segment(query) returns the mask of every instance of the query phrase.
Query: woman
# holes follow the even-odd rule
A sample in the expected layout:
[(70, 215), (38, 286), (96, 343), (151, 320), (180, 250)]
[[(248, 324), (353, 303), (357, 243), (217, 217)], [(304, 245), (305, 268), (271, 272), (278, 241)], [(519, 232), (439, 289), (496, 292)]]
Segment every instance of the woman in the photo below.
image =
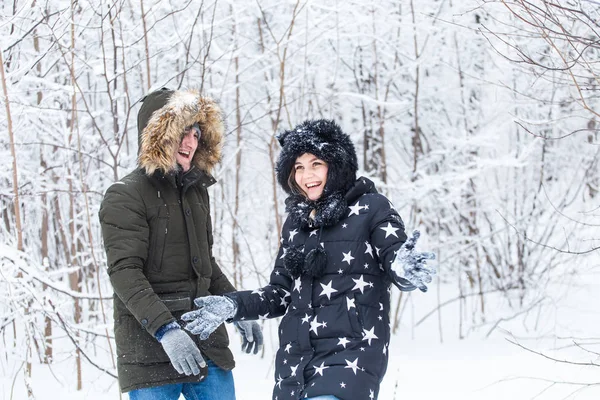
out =
[(419, 232), (407, 241), (402, 220), (387, 199), (376, 191), (373, 183), (365, 178), (356, 179), (357, 158), (351, 139), (331, 120), (315, 120), (306, 122), (278, 137), (282, 150), (277, 163), (278, 182), (290, 196), (286, 201), (287, 218), (282, 229), (282, 242), (268, 286), (252, 291), (241, 291), (196, 299), (199, 309), (183, 315), (183, 319), (189, 322), (186, 329), (205, 338), (223, 322), (283, 316), (279, 328), (280, 346), (276, 356), (275, 385), (272, 399), (376, 399), (387, 366), (390, 331), (390, 287), (392, 283), (405, 292), (419, 287), (423, 292), (435, 271), (426, 267), (425, 260), (434, 258), (433, 254), (415, 252), (414, 247)]

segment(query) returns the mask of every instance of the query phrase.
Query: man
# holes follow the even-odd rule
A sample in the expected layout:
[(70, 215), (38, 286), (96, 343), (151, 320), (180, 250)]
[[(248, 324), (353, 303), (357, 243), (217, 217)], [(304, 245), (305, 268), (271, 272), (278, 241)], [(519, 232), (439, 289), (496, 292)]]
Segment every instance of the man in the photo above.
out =
[[(225, 327), (221, 325), (206, 341), (188, 335), (177, 322), (181, 315), (193, 309), (193, 299), (210, 295), (224, 294), (235, 290), (212, 256), (213, 237), (207, 188), (216, 182), (210, 173), (220, 158), (224, 127), (221, 111), (215, 102), (193, 91), (176, 91), (162, 89), (151, 93), (143, 99), (138, 115), (139, 154), (138, 168), (108, 188), (102, 203), (99, 214), (107, 257), (109, 276), (114, 289), (115, 338), (117, 347), (119, 384), (123, 392), (129, 392), (130, 399), (178, 399), (181, 393), (188, 399), (235, 400), (233, 377), (231, 373), (234, 363)], [(242, 334), (247, 353), (253, 346), (255, 355), (262, 342), (262, 332), (255, 322), (240, 322), (236, 326)]]

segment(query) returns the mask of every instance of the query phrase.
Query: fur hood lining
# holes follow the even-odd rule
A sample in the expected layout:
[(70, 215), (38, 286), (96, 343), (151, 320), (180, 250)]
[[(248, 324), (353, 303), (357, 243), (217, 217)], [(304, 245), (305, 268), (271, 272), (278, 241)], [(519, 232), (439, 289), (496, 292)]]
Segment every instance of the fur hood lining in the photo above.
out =
[(141, 133), (141, 141), (138, 161), (139, 167), (144, 168), (148, 176), (159, 170), (166, 174), (177, 170), (176, 153), (184, 134), (184, 129), (195, 123), (200, 124), (201, 134), (197, 149), (191, 163), (205, 172), (210, 173), (221, 158), (225, 127), (221, 109), (211, 98), (201, 96), (198, 91), (192, 90), (188, 91), (174, 91), (164, 106), (154, 111), (147, 124)]

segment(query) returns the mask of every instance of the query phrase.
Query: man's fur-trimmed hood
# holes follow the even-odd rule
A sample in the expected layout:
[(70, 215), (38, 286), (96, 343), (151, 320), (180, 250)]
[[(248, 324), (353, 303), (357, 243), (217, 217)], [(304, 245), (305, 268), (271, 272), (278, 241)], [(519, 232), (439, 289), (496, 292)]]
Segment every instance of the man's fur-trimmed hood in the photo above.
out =
[(166, 174), (177, 170), (176, 153), (183, 137), (185, 128), (198, 122), (202, 133), (196, 151), (191, 163), (207, 173), (211, 173), (216, 164), (220, 161), (225, 128), (221, 109), (213, 99), (201, 95), (197, 90), (175, 91), (163, 89), (151, 93), (143, 99), (142, 106), (138, 114), (138, 132), (140, 139), (138, 162), (139, 167), (144, 168), (147, 174), (151, 175), (158, 170)]

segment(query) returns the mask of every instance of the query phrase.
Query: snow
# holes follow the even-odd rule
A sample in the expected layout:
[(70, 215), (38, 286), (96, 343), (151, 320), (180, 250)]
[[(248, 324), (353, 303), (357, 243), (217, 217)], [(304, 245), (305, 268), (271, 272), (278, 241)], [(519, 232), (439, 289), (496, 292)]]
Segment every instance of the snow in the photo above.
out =
[[(526, 350), (515, 343), (557, 359), (600, 364), (597, 348), (595, 355), (573, 345), (573, 340), (565, 334), (567, 329), (576, 335), (585, 332), (586, 338), (575, 339), (586, 349), (598, 344), (600, 335), (600, 320), (597, 316), (597, 305), (600, 298), (600, 284), (593, 282), (584, 287), (569, 287), (565, 294), (556, 289), (555, 306), (550, 314), (542, 313), (532, 327), (525, 317), (502, 324), (487, 337), (488, 328), (472, 333), (461, 341), (457, 336), (458, 327), (443, 320), (443, 342), (440, 341), (436, 318), (432, 317), (413, 329), (403, 323), (389, 346), (390, 358), (387, 373), (382, 383), (379, 400), (399, 399), (498, 400), (594, 400), (600, 398), (600, 380), (597, 375), (598, 367), (557, 362)], [(83, 390), (75, 391), (74, 358), (67, 357), (55, 360), (51, 368), (34, 362), (31, 383), (36, 398), (45, 398), (48, 393), (59, 394), (63, 400), (106, 400), (119, 398), (118, 386), (115, 380), (84, 362)], [(265, 345), (263, 354), (249, 355), (241, 352), (240, 337), (231, 324), (227, 326), (237, 364), (234, 373), (237, 400), (270, 399), (273, 385), (274, 356), (277, 345), (276, 320), (267, 320), (264, 326)], [(0, 385), (3, 389), (0, 400), (26, 399), (22, 362), (8, 361), (3, 359), (0, 364), (1, 372)], [(405, 315), (406, 322), (419, 320), (435, 303), (435, 286), (426, 294), (415, 294), (411, 300), (415, 316)], [(455, 319), (456, 305), (443, 309), (443, 314), (448, 320)], [(453, 288), (442, 286), (441, 296), (452, 293)], [(572, 383), (591, 383), (596, 385), (588, 387)], [(109, 359), (103, 365), (110, 365)]]

